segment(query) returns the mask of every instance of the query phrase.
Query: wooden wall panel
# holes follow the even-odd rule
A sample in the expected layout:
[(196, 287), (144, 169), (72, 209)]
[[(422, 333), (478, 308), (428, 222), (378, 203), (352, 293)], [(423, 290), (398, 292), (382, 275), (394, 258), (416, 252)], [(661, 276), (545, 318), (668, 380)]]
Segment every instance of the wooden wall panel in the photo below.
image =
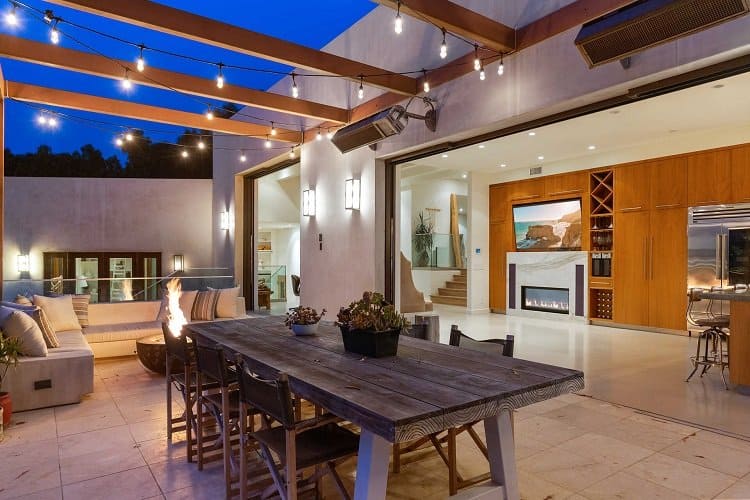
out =
[(732, 149), (731, 154), (731, 201), (736, 202), (750, 202), (750, 144), (746, 144)]
[(694, 153), (687, 157), (688, 167), (688, 202), (689, 206), (715, 204), (728, 201), (731, 197), (731, 150), (725, 149)]
[(657, 209), (662, 209), (687, 206), (687, 159), (683, 157), (678, 157), (655, 161), (650, 163), (650, 207)]

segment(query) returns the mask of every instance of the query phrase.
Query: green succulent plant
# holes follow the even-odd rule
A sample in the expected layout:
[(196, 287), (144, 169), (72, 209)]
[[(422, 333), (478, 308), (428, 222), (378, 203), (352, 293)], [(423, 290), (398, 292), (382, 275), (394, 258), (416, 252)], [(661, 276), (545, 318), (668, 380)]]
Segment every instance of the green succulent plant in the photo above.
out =
[(21, 342), (18, 338), (12, 337), (4, 337), (0, 333), (0, 391), (8, 369), (12, 366), (16, 366), (18, 362), (18, 357), (20, 353)]
[(361, 300), (353, 302), (346, 308), (341, 308), (337, 316), (337, 325), (352, 330), (366, 330), (380, 332), (408, 327), (409, 323), (405, 316), (397, 311), (393, 305), (387, 302), (381, 293), (365, 291)]

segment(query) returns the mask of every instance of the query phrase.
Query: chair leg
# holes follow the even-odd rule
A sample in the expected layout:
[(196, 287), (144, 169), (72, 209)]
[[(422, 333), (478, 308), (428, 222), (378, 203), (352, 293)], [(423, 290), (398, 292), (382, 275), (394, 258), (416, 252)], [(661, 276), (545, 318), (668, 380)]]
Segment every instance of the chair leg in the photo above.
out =
[(165, 354), (166, 366), (166, 404), (167, 436), (168, 441), (171, 442), (173, 433), (172, 429), (173, 425), (172, 418), (172, 387), (171, 366), (169, 354)]
[(231, 497), (231, 455), (232, 453), (230, 437), (231, 429), (231, 424), (229, 404), (228, 390), (225, 386), (221, 388), (222, 412), (222, 430), (223, 459), (225, 482), (226, 499)]
[(297, 472), (296, 441), (296, 434), (294, 430), (286, 430), (286, 462), (285, 466), (286, 470), (286, 484), (287, 500), (297, 500)]
[(192, 384), (191, 380), (192, 372), (190, 365), (186, 361), (184, 368), (185, 385), (184, 387), (183, 398), (185, 406), (185, 417), (186, 423), (185, 427), (186, 435), (187, 457), (187, 462), (193, 462), (194, 450), (194, 432), (196, 431), (197, 423), (194, 419), (193, 406), (197, 400), (197, 391), (194, 393), (191, 388)]
[(239, 471), (240, 493), (240, 498), (243, 500), (247, 500), (247, 465), (248, 455), (247, 451), (248, 444), (247, 440), (248, 434), (248, 419), (247, 404), (243, 402), (240, 405), (239, 423), (240, 435), (240, 449), (239, 453), (240, 457)]
[(346, 489), (344, 484), (335, 468), (335, 462), (328, 462), (327, 464), (328, 470), (333, 479), (336, 486), (342, 498), (346, 500), (350, 500), (351, 497)]
[(201, 375), (198, 371), (196, 375), (196, 399), (197, 403), (196, 407), (197, 415), (197, 452), (198, 470), (203, 470), (203, 464), (204, 460), (203, 451), (204, 420), (203, 415), (203, 404)]

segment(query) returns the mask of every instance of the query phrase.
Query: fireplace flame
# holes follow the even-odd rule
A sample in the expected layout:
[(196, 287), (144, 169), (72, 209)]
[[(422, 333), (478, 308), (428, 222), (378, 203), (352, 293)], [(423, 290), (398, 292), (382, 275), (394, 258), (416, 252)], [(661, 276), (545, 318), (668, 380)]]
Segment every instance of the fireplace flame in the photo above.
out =
[(125, 279), (123, 282), (123, 289), (122, 287), (123, 299), (125, 301), (130, 301), (134, 300), (133, 292), (132, 279)]
[(168, 304), (167, 308), (168, 314), (168, 327), (173, 336), (177, 337), (181, 336), (182, 328), (188, 322), (180, 307), (179, 300), (181, 293), (181, 284), (180, 280), (175, 278), (170, 280), (166, 285), (167, 291)]

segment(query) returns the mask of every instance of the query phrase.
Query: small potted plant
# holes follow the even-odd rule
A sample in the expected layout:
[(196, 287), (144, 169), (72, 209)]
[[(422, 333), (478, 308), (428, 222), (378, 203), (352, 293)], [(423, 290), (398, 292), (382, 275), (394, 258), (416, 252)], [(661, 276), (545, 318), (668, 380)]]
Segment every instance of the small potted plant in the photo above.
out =
[(324, 315), (326, 311), (324, 308), (319, 315), (314, 308), (302, 306), (294, 308), (290, 308), (286, 315), (285, 323), (297, 336), (311, 335), (315, 334), (318, 328), (318, 324), (320, 320)]
[(2, 426), (0, 426), (0, 431), (3, 427), (8, 425), (10, 421), (12, 413), (12, 403), (10, 394), (6, 392), (2, 392), (2, 384), (9, 368), (17, 365), (20, 352), (20, 339), (12, 337), (3, 337), (0, 334), (0, 409), (2, 409)]
[(388, 303), (380, 293), (367, 291), (363, 293), (362, 299), (352, 303), (346, 308), (341, 308), (337, 316), (337, 324), (340, 328), (345, 348), (347, 351), (371, 357), (395, 356), (397, 352), (399, 336), (402, 329), (408, 326), (408, 322), (404, 316), (397, 311), (393, 305)]

